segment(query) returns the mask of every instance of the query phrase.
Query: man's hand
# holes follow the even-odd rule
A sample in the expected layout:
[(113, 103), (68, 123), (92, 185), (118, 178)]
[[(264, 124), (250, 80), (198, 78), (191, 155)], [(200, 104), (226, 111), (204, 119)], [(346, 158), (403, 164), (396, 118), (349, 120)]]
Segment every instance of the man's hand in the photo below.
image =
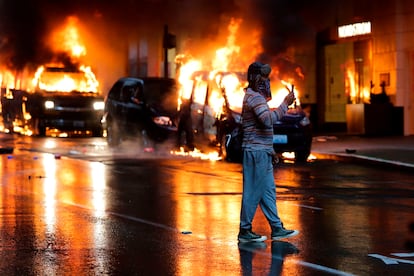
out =
[(290, 90), (286, 87), (287, 88), (289, 92), (287, 96), (284, 99), (284, 101), (288, 107), (289, 106), (295, 101), (295, 95), (293, 90), (293, 86), (292, 85), (292, 90)]

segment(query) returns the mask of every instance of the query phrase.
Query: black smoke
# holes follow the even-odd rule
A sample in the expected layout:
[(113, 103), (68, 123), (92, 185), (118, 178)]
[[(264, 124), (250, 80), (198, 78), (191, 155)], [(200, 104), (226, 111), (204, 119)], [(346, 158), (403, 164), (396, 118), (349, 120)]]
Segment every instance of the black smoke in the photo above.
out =
[(55, 54), (46, 42), (46, 38), (53, 27), (53, 23), (63, 23), (67, 17), (79, 13), (91, 16), (97, 11), (101, 9), (107, 1), (75, 1), (64, 1), (34, 0), (30, 1), (20, 0), (15, 0), (11, 1), (0, 1), (0, 63), (11, 69), (21, 70), (27, 66), (36, 66), (50, 60), (58, 58), (63, 62), (67, 64), (68, 56), (63, 53)]
[(41, 12), (34, 1), (15, 0), (13, 1), (2, 1), (0, 9), (1, 13), (0, 34), (1, 38), (0, 53), (3, 58), (2, 62), (15, 69), (22, 69), (29, 61), (36, 61), (38, 51), (40, 50), (39, 39), (42, 35), (44, 31), (44, 18), (40, 16)]
[[(264, 31), (262, 38), (263, 53), (259, 58), (266, 62), (274, 57), (282, 54), (292, 45), (299, 45), (309, 35), (310, 31), (302, 16), (303, 12), (307, 10), (310, 4), (303, 0), (237, 0), (223, 1), (201, 0), (196, 1), (150, 0), (135, 1), (131, 0), (90, 0), (86, 1), (76, 0), (62, 0), (58, 1), (48, 0), (15, 0), (11, 1), (0, 1), (0, 62), (12, 68), (21, 69), (26, 65), (43, 63), (53, 54), (45, 42), (45, 38), (55, 24), (63, 22), (66, 17), (73, 15), (89, 20), (93, 29), (94, 22), (98, 22), (94, 31), (99, 32), (105, 35), (106, 30), (111, 30), (107, 36), (108, 43), (123, 43), (119, 40), (132, 35), (158, 33), (162, 32), (164, 24), (168, 24), (170, 30), (177, 35), (177, 41), (190, 38), (196, 41), (212, 41), (226, 28), (229, 18), (240, 17), (244, 19), (245, 28), (261, 26)], [(119, 37), (114, 37), (115, 32)]]

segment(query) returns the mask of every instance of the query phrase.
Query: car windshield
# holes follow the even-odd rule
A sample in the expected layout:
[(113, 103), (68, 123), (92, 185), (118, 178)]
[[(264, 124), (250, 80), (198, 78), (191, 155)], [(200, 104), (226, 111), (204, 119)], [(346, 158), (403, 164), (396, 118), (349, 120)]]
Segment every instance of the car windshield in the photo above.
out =
[(98, 83), (96, 80), (94, 75), (87, 71), (83, 68), (74, 70), (72, 69), (61, 67), (48, 67), (46, 68), (41, 68), (36, 74), (35, 81), (38, 88), (44, 91), (53, 92), (59, 91), (60, 92), (69, 92), (73, 91), (84, 92), (98, 92)]

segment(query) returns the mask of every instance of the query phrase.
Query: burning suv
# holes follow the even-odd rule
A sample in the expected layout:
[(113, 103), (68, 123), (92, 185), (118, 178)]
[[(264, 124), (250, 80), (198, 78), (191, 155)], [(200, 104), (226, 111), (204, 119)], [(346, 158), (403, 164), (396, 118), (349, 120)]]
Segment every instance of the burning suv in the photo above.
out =
[(162, 105), (163, 101), (169, 102), (171, 96), (176, 100), (175, 91), (175, 80), (166, 78), (144, 78), (124, 77), (119, 79), (114, 83), (107, 96), (105, 102), (104, 114), (102, 120), (103, 128), (106, 130), (107, 142), (109, 146), (117, 146), (124, 140), (135, 138), (141, 138), (143, 142), (144, 146), (153, 142), (162, 142), (168, 139), (171, 135), (175, 135), (177, 131), (173, 118), (173, 113), (176, 109), (176, 105)]
[(97, 91), (98, 83), (95, 78), (89, 67), (79, 66), (48, 65), (39, 67), (32, 82), (33, 87), (29, 86), (25, 89), (13, 89), (6, 87), (2, 87), (1, 92), (1, 102), (3, 121), (4, 126), (8, 131), (31, 135), (45, 136), (48, 132), (53, 130), (90, 133), (94, 136), (102, 136), (102, 127), (100, 121), (103, 114), (104, 98)]

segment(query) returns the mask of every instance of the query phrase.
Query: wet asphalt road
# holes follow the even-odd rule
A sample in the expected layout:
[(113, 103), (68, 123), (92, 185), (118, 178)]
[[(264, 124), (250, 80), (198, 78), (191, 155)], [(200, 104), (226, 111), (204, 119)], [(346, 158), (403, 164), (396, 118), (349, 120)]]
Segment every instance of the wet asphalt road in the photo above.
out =
[[(282, 241), (238, 245), (237, 239), (241, 194), (241, 165), (221, 161), (207, 161), (189, 157), (172, 156), (166, 148), (160, 148), (154, 153), (144, 153), (131, 143), (115, 151), (108, 150), (102, 138), (79, 139), (25, 138), (2, 141), (15, 146), (14, 154), (0, 154), (1, 195), (0, 228), (0, 275), (251, 275), (410, 275), (414, 270), (414, 249), (407, 245), (414, 237), (407, 226), (414, 221), (414, 174), (408, 171), (319, 159), (305, 164), (283, 163), (275, 170), (279, 213), (286, 227), (301, 230), (298, 236)], [(271, 235), (262, 213), (258, 210), (253, 229), (262, 234)]]

